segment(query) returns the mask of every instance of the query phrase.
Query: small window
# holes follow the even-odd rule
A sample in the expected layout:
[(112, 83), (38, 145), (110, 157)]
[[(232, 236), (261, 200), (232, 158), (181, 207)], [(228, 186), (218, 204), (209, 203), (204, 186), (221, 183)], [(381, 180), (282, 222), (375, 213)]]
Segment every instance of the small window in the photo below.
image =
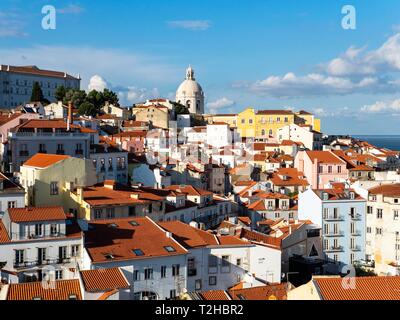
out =
[(138, 256), (143, 256), (144, 254), (144, 252), (140, 249), (134, 249), (132, 250), (135, 255)]
[(139, 226), (139, 224), (135, 221), (133, 220), (129, 222), (132, 226)]
[(77, 295), (73, 294), (69, 295), (69, 300), (77, 300)]
[(104, 254), (105, 258), (109, 260), (113, 260), (114, 258), (115, 257), (111, 254)]
[(32, 300), (41, 300), (43, 299), (39, 296), (35, 296), (37, 297), (33, 297)]
[(210, 276), (209, 279), (209, 285), (211, 286), (215, 286), (217, 283), (217, 277), (215, 276)]
[(164, 246), (164, 249), (168, 252), (176, 252), (175, 248), (174, 248), (170, 246)]
[(113, 223), (107, 225), (109, 226), (107, 227), (112, 228), (116, 228), (119, 226), (117, 224)]

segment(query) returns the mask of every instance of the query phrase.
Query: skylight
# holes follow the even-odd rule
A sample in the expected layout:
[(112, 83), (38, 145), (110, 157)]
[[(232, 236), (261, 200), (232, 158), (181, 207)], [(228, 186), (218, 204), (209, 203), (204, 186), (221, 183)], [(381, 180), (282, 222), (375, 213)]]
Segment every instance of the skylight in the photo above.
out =
[(113, 260), (114, 258), (115, 257), (111, 254), (108, 253), (103, 255), (107, 258), (105, 259)]
[(164, 249), (168, 252), (176, 252), (175, 248), (174, 248), (170, 246), (164, 246)]
[(112, 228), (116, 228), (119, 226), (117, 224), (113, 223), (109, 224), (108, 223), (108, 227)]
[(133, 220), (129, 222), (132, 226), (139, 226), (139, 224), (135, 221)]
[(132, 250), (135, 255), (138, 256), (143, 256), (144, 254), (142, 250), (140, 249), (134, 249)]

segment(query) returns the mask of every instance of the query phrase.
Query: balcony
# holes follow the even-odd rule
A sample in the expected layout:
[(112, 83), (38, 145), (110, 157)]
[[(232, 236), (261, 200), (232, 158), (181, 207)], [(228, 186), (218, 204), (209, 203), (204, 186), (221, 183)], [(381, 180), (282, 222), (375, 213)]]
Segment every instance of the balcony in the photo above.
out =
[(361, 236), (362, 235), (360, 230), (353, 230), (352, 232), (351, 230), (351, 235), (354, 236)]
[(57, 149), (56, 154), (60, 155), (64, 155), (65, 154), (65, 150), (58, 150)]
[(25, 157), (29, 156), (29, 151), (25, 150), (24, 151), (20, 151), (19, 154), (20, 157)]
[(344, 236), (344, 232), (342, 231), (330, 231), (332, 232), (325, 233), (324, 236), (327, 237), (340, 237)]
[(358, 221), (362, 219), (362, 215), (360, 214), (351, 214), (351, 219), (357, 221)]
[(57, 264), (69, 263), (71, 262), (71, 258), (69, 256), (68, 258), (64, 258), (60, 259), (61, 258), (51, 259), (32, 260), (30, 261), (16, 261), (14, 260), (13, 264), (15, 269), (26, 269), (34, 267), (41, 266)]
[(351, 251), (361, 251), (361, 246), (357, 245), (351, 246)]
[(343, 246), (331, 246), (327, 248), (324, 250), (327, 252), (343, 252)]
[(47, 150), (39, 150), (38, 153), (47, 154)]
[(339, 215), (329, 215), (325, 217), (324, 220), (327, 221), (343, 221), (345, 220), (344, 217), (345, 216)]

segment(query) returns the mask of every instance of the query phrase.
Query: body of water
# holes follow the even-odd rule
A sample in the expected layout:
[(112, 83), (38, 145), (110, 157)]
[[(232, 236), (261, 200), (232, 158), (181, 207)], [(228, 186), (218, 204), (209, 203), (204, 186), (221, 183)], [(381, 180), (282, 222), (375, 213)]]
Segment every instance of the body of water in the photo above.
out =
[(400, 151), (400, 135), (361, 135), (357, 136), (352, 136), (355, 138), (366, 141), (378, 147), (383, 148), (387, 148), (396, 151)]

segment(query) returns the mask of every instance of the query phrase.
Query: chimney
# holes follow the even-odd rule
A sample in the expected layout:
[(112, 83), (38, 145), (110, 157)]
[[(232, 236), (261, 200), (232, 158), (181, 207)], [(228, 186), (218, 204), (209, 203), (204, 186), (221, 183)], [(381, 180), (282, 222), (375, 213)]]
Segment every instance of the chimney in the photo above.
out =
[(70, 131), (70, 128), (72, 124), (73, 118), (72, 105), (72, 101), (69, 101), (68, 106), (68, 110), (67, 127), (67, 131)]
[(7, 65), (7, 71), (10, 71), (10, 67), (11, 66)]
[(104, 187), (111, 190), (115, 190), (116, 186), (116, 184), (115, 180), (105, 180), (104, 183)]

